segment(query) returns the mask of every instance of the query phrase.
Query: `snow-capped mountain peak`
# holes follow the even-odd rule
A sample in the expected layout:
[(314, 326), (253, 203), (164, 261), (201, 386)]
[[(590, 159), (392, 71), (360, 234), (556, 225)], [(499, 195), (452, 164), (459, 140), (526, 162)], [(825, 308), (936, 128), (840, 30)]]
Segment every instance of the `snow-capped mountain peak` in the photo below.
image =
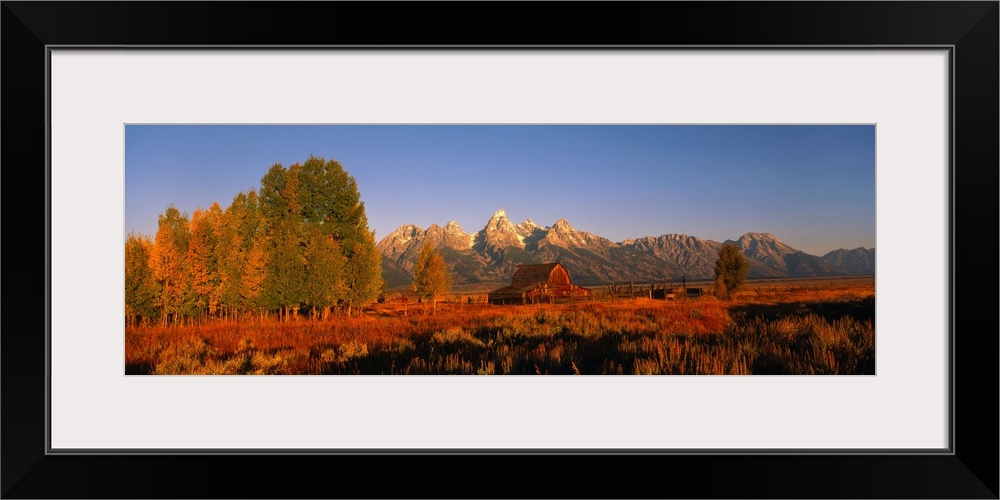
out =
[(484, 229), (487, 231), (511, 231), (515, 228), (513, 224), (506, 216), (505, 209), (501, 209), (496, 212), (492, 216)]
[(480, 242), (491, 247), (499, 247), (512, 246), (524, 248), (524, 237), (520, 235), (517, 229), (514, 225), (506, 216), (506, 211), (502, 208), (494, 213), (482, 231), (476, 236), (475, 241)]
[(535, 229), (540, 229), (541, 227), (529, 218), (524, 221), (520, 223), (517, 227), (522, 228), (534, 230)]
[(405, 243), (414, 237), (423, 232), (423, 229), (418, 226), (410, 224), (404, 224), (397, 228), (394, 232), (387, 236), (388, 239), (397, 241), (400, 243)]
[(553, 224), (552, 229), (562, 232), (573, 231), (574, 229), (570, 224), (565, 218), (561, 218)]
[(524, 239), (530, 237), (535, 231), (543, 229), (539, 225), (535, 223), (529, 218), (519, 224), (515, 228), (519, 237), (522, 242), (524, 242)]

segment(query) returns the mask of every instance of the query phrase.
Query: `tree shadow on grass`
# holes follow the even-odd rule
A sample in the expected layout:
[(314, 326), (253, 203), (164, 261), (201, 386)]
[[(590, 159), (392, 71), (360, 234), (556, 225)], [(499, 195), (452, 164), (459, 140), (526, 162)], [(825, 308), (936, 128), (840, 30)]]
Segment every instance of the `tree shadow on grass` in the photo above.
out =
[(155, 368), (152, 363), (144, 362), (139, 363), (126, 363), (125, 368), (125, 375), (149, 375), (154, 373)]
[(777, 304), (749, 304), (733, 307), (730, 311), (732, 317), (739, 325), (755, 318), (760, 318), (766, 321), (771, 321), (788, 317), (804, 317), (810, 315), (821, 316), (825, 321), (830, 322), (847, 317), (863, 322), (870, 321), (874, 323), (875, 315), (875, 297), (869, 297), (853, 300), (841, 300), (821, 302), (793, 302)]

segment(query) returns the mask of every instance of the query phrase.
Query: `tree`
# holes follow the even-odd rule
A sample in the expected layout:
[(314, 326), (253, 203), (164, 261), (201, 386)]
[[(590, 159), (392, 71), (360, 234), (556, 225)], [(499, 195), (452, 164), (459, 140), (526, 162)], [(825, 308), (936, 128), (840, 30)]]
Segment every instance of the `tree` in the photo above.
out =
[(269, 243), (267, 247), (267, 265), (265, 277), (263, 298), (269, 309), (278, 309), (280, 317), (286, 321), (293, 315), (297, 315), (300, 305), (304, 302), (305, 272), (306, 261), (304, 256), (303, 231), (299, 193), (299, 174), (301, 167), (298, 163), (285, 170), (280, 164), (275, 164), (261, 180), (260, 205), (263, 218), (262, 229)]
[(247, 193), (240, 192), (234, 198), (231, 204), (223, 213), (220, 222), (216, 226), (216, 257), (219, 275), (219, 299), (225, 315), (232, 319), (237, 319), (240, 311), (255, 311), (262, 306), (255, 303), (264, 274), (263, 246), (258, 245), (257, 263), (258, 267), (252, 268), (256, 275), (245, 279), (254, 287), (258, 288), (257, 293), (245, 290), (245, 281), (244, 272), (248, 267), (248, 259), (255, 242), (259, 235), (260, 220), (257, 196), (255, 190), (251, 190)]
[(264, 292), (264, 288), (267, 277), (267, 263), (268, 255), (266, 249), (269, 245), (266, 236), (262, 234), (255, 238), (244, 262), (244, 268), (240, 271), (239, 294), (239, 309), (250, 311), (259, 311), (262, 320), (266, 307)]
[(375, 245), (374, 233), (366, 232), (366, 236), (362, 242), (355, 242), (347, 259), (345, 270), (345, 301), (347, 305), (347, 313), (349, 317), (354, 304), (361, 307), (376, 300), (384, 284), (381, 272), (382, 255)]
[[(329, 236), (343, 258), (342, 290), (334, 294), (345, 304), (348, 316), (354, 306), (362, 307), (376, 299), (383, 284), (381, 276), (381, 255), (376, 247), (374, 235), (369, 229), (364, 207), (355, 179), (347, 173), (339, 162), (312, 156), (303, 164), (296, 163), (286, 169), (279, 164), (274, 164), (261, 180), (259, 199), (262, 229), (271, 241), (269, 265), (264, 290), (269, 308), (280, 307), (295, 312), (298, 304), (314, 301), (313, 306), (328, 299), (314, 294), (311, 298), (305, 296), (320, 289), (307, 285), (307, 274), (318, 269), (307, 269), (306, 248), (327, 258), (326, 251), (319, 242), (319, 235)], [(328, 266), (334, 274), (338, 265), (333, 259), (318, 267)], [(313, 244), (310, 248), (309, 233), (313, 233)], [(336, 283), (337, 275), (330, 279)]]
[(717, 293), (728, 299), (734, 293), (743, 285), (748, 274), (749, 268), (748, 264), (743, 254), (739, 248), (731, 243), (727, 243), (722, 246), (719, 252), (719, 257), (716, 262), (715, 271), (715, 285)]
[(189, 284), (184, 301), (187, 316), (192, 317), (199, 316), (206, 312), (211, 316), (215, 316), (219, 308), (220, 276), (218, 267), (217, 236), (216, 228), (219, 224), (223, 214), (221, 207), (214, 202), (208, 211), (195, 210), (191, 216), (189, 241), (186, 256), (186, 269), (189, 274)]
[(302, 164), (293, 165), (297, 179), (299, 199), (298, 204), (302, 221), (334, 239), (345, 259), (342, 297), (349, 316), (354, 306), (362, 307), (376, 299), (384, 284), (381, 274), (381, 254), (376, 247), (375, 237), (369, 229), (366, 213), (356, 181), (337, 160), (311, 156)]
[(326, 319), (330, 309), (343, 297), (345, 289), (343, 275), (346, 260), (342, 254), (338, 245), (332, 236), (324, 235), (318, 227), (313, 227), (307, 234), (306, 245), (304, 251), (306, 266), (304, 297), (306, 305), (311, 308), (311, 316), (314, 320), (318, 318)]
[(435, 314), (437, 298), (444, 295), (450, 290), (451, 282), (451, 277), (443, 257), (433, 249), (428, 241), (424, 246), (419, 256), (414, 269), (414, 279), (413, 286), (419, 297), (423, 299), (432, 301)]
[(158, 230), (155, 236), (155, 242), (151, 254), (151, 265), (160, 295), (158, 302), (162, 317), (162, 322), (165, 326), (169, 321), (178, 319), (182, 311), (183, 300), (188, 283), (185, 267), (187, 250), (190, 237), (189, 217), (170, 204), (158, 220)]
[(334, 237), (344, 250), (345, 256), (350, 253), (354, 243), (360, 242), (364, 244), (369, 230), (364, 205), (361, 200), (356, 180), (348, 173), (338, 161), (311, 156), (296, 170), (298, 181), (299, 207), (303, 221), (312, 224), (319, 224), (325, 233)]
[(297, 314), (299, 307), (304, 301), (306, 266), (304, 248), (301, 244), (300, 225), (294, 221), (286, 220), (266, 226), (265, 235), (269, 244), (266, 248), (267, 262), (264, 285), (264, 300), (270, 310), (278, 309), (280, 317), (286, 321)]
[(139, 322), (147, 322), (158, 314), (156, 303), (160, 295), (150, 262), (152, 255), (153, 243), (148, 236), (130, 233), (125, 244), (125, 302), (126, 316), (129, 324), (134, 325)]

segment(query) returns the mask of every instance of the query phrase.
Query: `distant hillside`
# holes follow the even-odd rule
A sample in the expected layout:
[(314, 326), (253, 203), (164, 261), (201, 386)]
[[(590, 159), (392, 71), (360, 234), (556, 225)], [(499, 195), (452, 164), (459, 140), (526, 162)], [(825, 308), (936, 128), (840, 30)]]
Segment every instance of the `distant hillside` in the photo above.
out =
[(876, 271), (876, 252), (875, 248), (867, 249), (859, 247), (851, 250), (845, 249), (839, 249), (828, 253), (821, 258), (825, 261), (830, 264), (841, 268), (855, 274), (866, 274), (873, 275)]

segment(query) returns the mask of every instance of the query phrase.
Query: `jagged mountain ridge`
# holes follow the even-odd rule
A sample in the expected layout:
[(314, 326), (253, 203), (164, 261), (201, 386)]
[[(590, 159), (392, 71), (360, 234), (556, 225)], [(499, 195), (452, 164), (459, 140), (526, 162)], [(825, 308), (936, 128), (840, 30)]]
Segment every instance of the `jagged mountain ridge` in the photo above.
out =
[[(408, 285), (418, 255), (426, 241), (442, 252), (456, 284), (508, 281), (519, 264), (561, 262), (570, 272), (575, 283), (592, 285), (626, 281), (644, 281), (711, 278), (720, 247), (725, 243), (733, 243), (742, 249), (748, 260), (751, 278), (835, 276), (855, 274), (870, 274), (860, 262), (865, 262), (862, 257), (841, 256), (835, 250), (822, 258), (794, 249), (771, 234), (750, 232), (737, 239), (718, 242), (687, 235), (671, 234), (645, 237), (618, 242), (575, 228), (565, 219), (560, 219), (551, 226), (543, 227), (528, 219), (516, 225), (507, 218), (505, 210), (495, 212), (482, 230), (472, 234), (467, 233), (453, 220), (442, 227), (434, 223), (425, 230), (412, 224), (403, 225), (378, 242), (377, 246), (383, 256), (384, 274), (388, 287)], [(874, 248), (868, 254), (874, 270)]]

